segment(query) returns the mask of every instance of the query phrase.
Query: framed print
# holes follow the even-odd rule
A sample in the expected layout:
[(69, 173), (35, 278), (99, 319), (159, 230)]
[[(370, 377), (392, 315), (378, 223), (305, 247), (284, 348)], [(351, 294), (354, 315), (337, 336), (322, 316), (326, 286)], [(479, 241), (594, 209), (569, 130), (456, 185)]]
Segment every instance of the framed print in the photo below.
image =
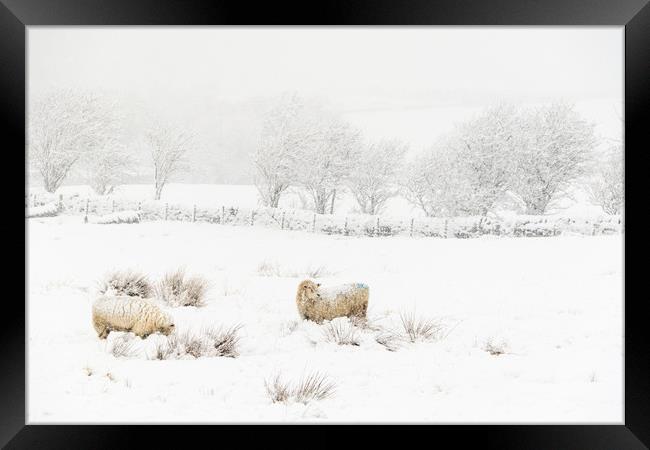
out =
[(296, 4), (246, 6), (236, 2), (2, 1), (2, 87), (7, 149), (25, 148), (24, 303), (9, 300), (2, 337), (7, 349), (3, 388), (1, 442), (9, 448), (115, 448), (143, 438), (169, 444), (168, 427), (157, 433), (142, 425), (206, 425), (200, 428), (174, 427), (209, 439), (227, 425), (300, 425), (306, 435), (325, 425), (427, 425), (442, 436), (499, 448), (642, 448), (649, 443), (648, 363), (642, 297), (626, 288), (639, 266), (629, 264), (625, 238), (630, 215), (629, 167), (640, 152), (647, 108), (650, 8), (644, 0), (607, 4), (598, 1), (510, 2), (321, 2), (308, 9)]

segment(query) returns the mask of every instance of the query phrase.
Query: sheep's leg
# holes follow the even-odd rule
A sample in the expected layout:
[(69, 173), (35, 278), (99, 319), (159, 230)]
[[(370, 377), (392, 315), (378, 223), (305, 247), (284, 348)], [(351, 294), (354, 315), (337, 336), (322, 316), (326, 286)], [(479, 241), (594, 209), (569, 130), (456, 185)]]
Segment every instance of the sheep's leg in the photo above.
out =
[(99, 339), (106, 339), (110, 331), (109, 327), (100, 320), (93, 318), (93, 326), (98, 335)]
[(98, 333), (99, 338), (102, 339), (106, 339), (111, 330), (107, 327), (106, 327)]

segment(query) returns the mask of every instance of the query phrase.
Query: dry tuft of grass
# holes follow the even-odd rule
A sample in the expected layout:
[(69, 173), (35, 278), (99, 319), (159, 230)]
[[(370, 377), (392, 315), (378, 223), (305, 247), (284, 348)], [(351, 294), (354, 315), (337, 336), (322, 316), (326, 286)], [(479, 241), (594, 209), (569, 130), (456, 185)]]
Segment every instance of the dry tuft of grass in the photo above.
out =
[(281, 276), (280, 268), (278, 263), (273, 261), (263, 260), (258, 266), (257, 271), (260, 276), (273, 277), (277, 277)]
[(174, 339), (173, 335), (168, 340), (164, 341), (160, 341), (156, 343), (153, 354), (150, 357), (150, 359), (159, 360), (164, 360), (169, 359), (173, 351), (173, 347), (170, 344), (169, 340)]
[(88, 366), (83, 367), (83, 371), (86, 376), (92, 376), (94, 372), (94, 371), (91, 367), (87, 365)]
[(204, 331), (210, 350), (209, 349), (210, 356), (228, 357), (234, 358), (240, 355), (238, 350), (240, 338), (238, 333), (242, 326), (240, 325), (236, 325), (229, 328), (223, 329), (210, 328), (205, 330)]
[(322, 400), (330, 397), (334, 394), (335, 388), (334, 383), (330, 382), (327, 376), (318, 372), (314, 372), (301, 378), (294, 391), (294, 397), (296, 401), (305, 404), (313, 400)]
[(168, 337), (166, 342), (161, 342), (156, 345), (150, 359), (157, 359), (161, 360), (182, 358), (186, 356), (190, 356), (194, 358), (205, 357), (228, 357), (235, 358), (239, 356), (239, 346), (240, 338), (238, 333), (241, 328), (241, 324), (228, 328), (206, 328), (199, 331), (198, 333), (189, 331), (177, 334), (173, 334)]
[(265, 380), (265, 388), (268, 395), (273, 403), (284, 403), (288, 402), (292, 395), (292, 390), (290, 384), (282, 380), (279, 374), (277, 374), (270, 380)]
[(386, 348), (389, 351), (393, 352), (397, 351), (400, 347), (402, 340), (401, 336), (391, 331), (384, 331), (375, 336), (375, 341)]
[(153, 292), (152, 286), (147, 276), (142, 273), (132, 269), (113, 271), (106, 275), (104, 279), (100, 284), (99, 291), (100, 294), (111, 293), (128, 296), (144, 298), (149, 298)]
[(110, 352), (114, 357), (119, 358), (129, 358), (133, 357), (137, 353), (134, 345), (132, 341), (125, 336), (121, 336), (113, 340)]
[(312, 401), (322, 400), (331, 397), (335, 391), (335, 385), (326, 375), (319, 372), (313, 372), (303, 376), (294, 386), (290, 383), (283, 380), (280, 375), (276, 375), (269, 380), (265, 380), (265, 387), (270, 399), (274, 403), (287, 403), (291, 401), (306, 404)]
[(196, 276), (186, 278), (185, 269), (179, 269), (175, 271), (166, 273), (156, 286), (156, 295), (172, 306), (200, 306), (204, 305), (208, 284), (204, 278)]
[(257, 271), (260, 276), (271, 277), (291, 277), (295, 278), (302, 277), (306, 277), (314, 279), (334, 275), (335, 273), (331, 271), (325, 266), (321, 265), (315, 266), (308, 266), (304, 268), (292, 269), (286, 267), (282, 267), (277, 261), (263, 260), (258, 266)]
[(436, 321), (419, 317), (416, 317), (414, 313), (405, 314), (403, 312), (400, 316), (402, 331), (405, 339), (412, 343), (419, 341), (427, 341), (438, 340), (444, 337), (444, 331), (445, 327), (437, 321)]
[(314, 279), (329, 276), (335, 275), (335, 273), (323, 265), (313, 267), (309, 265), (303, 274), (307, 277)]
[(329, 342), (335, 343), (339, 345), (347, 345), (360, 346), (358, 330), (352, 322), (348, 320), (337, 318), (325, 325), (324, 332), (325, 339)]

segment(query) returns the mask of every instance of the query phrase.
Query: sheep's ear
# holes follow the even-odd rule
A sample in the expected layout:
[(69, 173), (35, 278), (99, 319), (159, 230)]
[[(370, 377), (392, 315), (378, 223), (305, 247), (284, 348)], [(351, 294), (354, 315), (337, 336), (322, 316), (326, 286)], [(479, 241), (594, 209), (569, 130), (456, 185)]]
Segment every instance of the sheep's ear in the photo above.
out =
[(317, 283), (317, 287), (320, 287), (322, 285), (319, 283)]

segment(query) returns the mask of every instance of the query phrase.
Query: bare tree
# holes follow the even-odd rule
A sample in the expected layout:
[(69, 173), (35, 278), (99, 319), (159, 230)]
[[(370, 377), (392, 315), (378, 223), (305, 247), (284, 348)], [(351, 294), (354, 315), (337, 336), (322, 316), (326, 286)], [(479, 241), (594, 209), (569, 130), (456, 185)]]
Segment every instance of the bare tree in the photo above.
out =
[(97, 95), (63, 90), (52, 92), (36, 101), (29, 109), (28, 134), (28, 159), (40, 173), (43, 179), (45, 189), (49, 192), (54, 192), (63, 182), (74, 165), (84, 156), (93, 155), (97, 151), (113, 144), (116, 138), (115, 123), (112, 108)]
[(587, 190), (593, 203), (602, 207), (607, 214), (621, 214), (624, 203), (624, 158), (621, 144), (610, 149), (606, 156), (601, 160), (597, 161), (593, 174), (587, 182)]
[(259, 146), (254, 156), (255, 172), (255, 183), (264, 206), (277, 207), (281, 196), (295, 179), (296, 167), (300, 153), (309, 142), (313, 139), (315, 131), (309, 127), (305, 121), (306, 106), (302, 100), (295, 95), (283, 97), (268, 113), (264, 123)]
[(329, 212), (333, 213), (337, 189), (340, 188), (349, 175), (352, 167), (356, 162), (359, 150), (360, 133), (338, 117), (328, 114), (324, 114), (313, 121), (310, 125), (315, 132), (307, 145), (301, 150), (299, 158), (300, 164), (296, 167), (295, 174), (298, 184), (306, 190), (312, 199), (316, 212), (322, 214), (326, 213), (329, 205)]
[(557, 103), (530, 111), (525, 118), (524, 139), (516, 154), (516, 182), (512, 189), (525, 204), (528, 214), (544, 214), (551, 202), (567, 194), (567, 188), (583, 175), (593, 154), (592, 151), (596, 144), (594, 133), (594, 126), (581, 118), (572, 105)]
[(155, 200), (159, 200), (164, 187), (172, 175), (184, 167), (185, 157), (190, 148), (194, 145), (194, 139), (193, 135), (183, 130), (170, 126), (166, 126), (158, 124), (145, 135), (150, 148), (154, 169), (155, 195)]
[(396, 140), (384, 140), (379, 142), (363, 146), (361, 153), (358, 160), (352, 169), (348, 184), (362, 212), (366, 214), (379, 214), (383, 209), (387, 200), (397, 194), (398, 190), (396, 186), (397, 176), (401, 169), (407, 148), (406, 145)]

